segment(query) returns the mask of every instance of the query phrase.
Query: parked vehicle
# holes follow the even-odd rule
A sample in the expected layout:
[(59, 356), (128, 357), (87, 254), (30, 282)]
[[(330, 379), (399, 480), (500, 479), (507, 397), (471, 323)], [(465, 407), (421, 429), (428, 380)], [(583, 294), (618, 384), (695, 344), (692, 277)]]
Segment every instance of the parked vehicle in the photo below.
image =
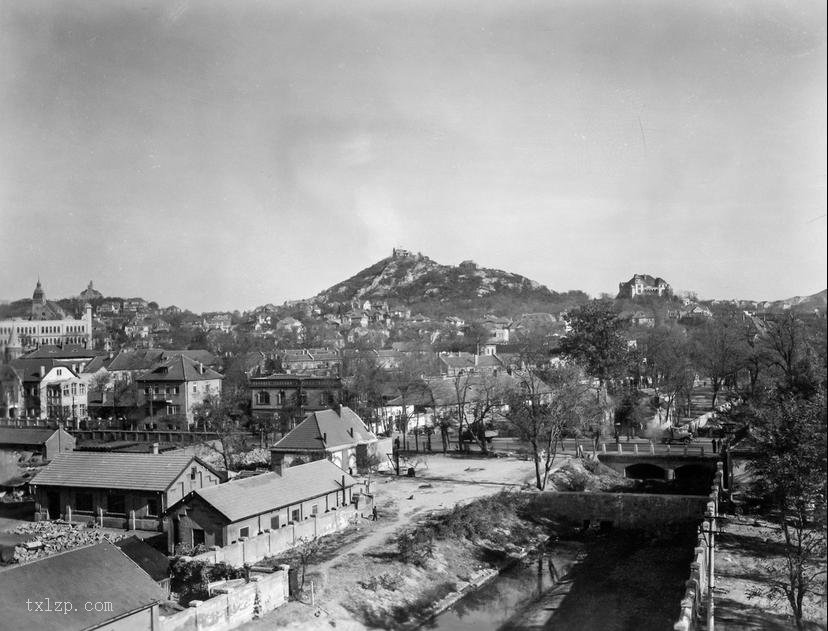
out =
[(674, 427), (665, 428), (662, 434), (661, 439), (661, 443), (667, 444), (672, 443), (680, 443), (689, 444), (693, 439), (692, 433), (684, 427)]

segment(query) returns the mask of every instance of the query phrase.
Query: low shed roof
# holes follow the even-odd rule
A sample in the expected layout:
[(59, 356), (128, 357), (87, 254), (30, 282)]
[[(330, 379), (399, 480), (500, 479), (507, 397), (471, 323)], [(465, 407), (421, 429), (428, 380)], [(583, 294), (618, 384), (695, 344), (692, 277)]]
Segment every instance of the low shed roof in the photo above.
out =
[[(165, 592), (151, 577), (111, 543), (105, 541), (88, 547), (80, 548), (45, 558), (0, 572), (0, 609), (2, 616), (0, 627), (7, 629), (38, 629), (42, 631), (77, 631), (97, 628), (105, 623), (145, 609), (166, 600)], [(111, 611), (87, 611), (84, 605), (91, 602), (111, 603)], [(55, 601), (72, 604), (72, 611), (55, 612)], [(47, 611), (46, 597), (50, 599), (52, 611)]]
[(0, 430), (0, 444), (9, 445), (42, 445), (59, 430), (52, 428), (24, 428), (2, 427)]

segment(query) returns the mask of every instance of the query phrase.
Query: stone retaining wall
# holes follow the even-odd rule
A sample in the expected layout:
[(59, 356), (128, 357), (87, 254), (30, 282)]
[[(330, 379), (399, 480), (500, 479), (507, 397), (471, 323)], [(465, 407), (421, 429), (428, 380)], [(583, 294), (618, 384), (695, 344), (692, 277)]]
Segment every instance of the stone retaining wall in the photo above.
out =
[(650, 527), (655, 526), (698, 521), (702, 519), (708, 500), (707, 496), (669, 495), (662, 495), (631, 493), (569, 492), (541, 492), (533, 495), (532, 508), (541, 516), (564, 518), (577, 522), (592, 521), (612, 522), (615, 527), (622, 528)]
[(160, 615), (160, 631), (226, 631), (275, 609), (287, 602), (289, 594), (288, 566), (284, 565), (277, 571), (272, 574), (262, 574), (251, 577), (250, 582), (235, 588), (229, 589), (205, 601), (193, 601), (187, 609), (168, 616)]

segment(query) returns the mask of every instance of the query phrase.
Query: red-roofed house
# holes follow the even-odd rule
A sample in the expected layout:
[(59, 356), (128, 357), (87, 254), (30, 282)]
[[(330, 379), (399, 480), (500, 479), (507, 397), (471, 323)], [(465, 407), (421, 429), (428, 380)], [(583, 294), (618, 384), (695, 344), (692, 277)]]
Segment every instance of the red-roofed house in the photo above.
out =
[(271, 448), (271, 466), (275, 471), (287, 467), (292, 464), (325, 459), (329, 460), (345, 471), (354, 472), (366, 466), (371, 445), (376, 444), (377, 440), (359, 416), (346, 406), (341, 406), (336, 410), (323, 410), (309, 413), (305, 419)]

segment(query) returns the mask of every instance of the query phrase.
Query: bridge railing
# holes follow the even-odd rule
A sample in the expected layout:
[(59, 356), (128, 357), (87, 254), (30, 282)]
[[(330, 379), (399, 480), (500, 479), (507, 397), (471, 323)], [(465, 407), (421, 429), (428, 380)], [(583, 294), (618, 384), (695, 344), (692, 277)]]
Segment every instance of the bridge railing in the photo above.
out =
[(693, 560), (690, 565), (690, 576), (685, 585), (685, 593), (682, 599), (679, 617), (673, 627), (674, 631), (692, 631), (703, 628), (710, 630), (714, 629), (714, 616), (715, 604), (713, 598), (713, 589), (715, 585), (715, 542), (719, 505), (719, 493), (723, 488), (723, 464), (718, 462), (705, 513), (697, 538)]

